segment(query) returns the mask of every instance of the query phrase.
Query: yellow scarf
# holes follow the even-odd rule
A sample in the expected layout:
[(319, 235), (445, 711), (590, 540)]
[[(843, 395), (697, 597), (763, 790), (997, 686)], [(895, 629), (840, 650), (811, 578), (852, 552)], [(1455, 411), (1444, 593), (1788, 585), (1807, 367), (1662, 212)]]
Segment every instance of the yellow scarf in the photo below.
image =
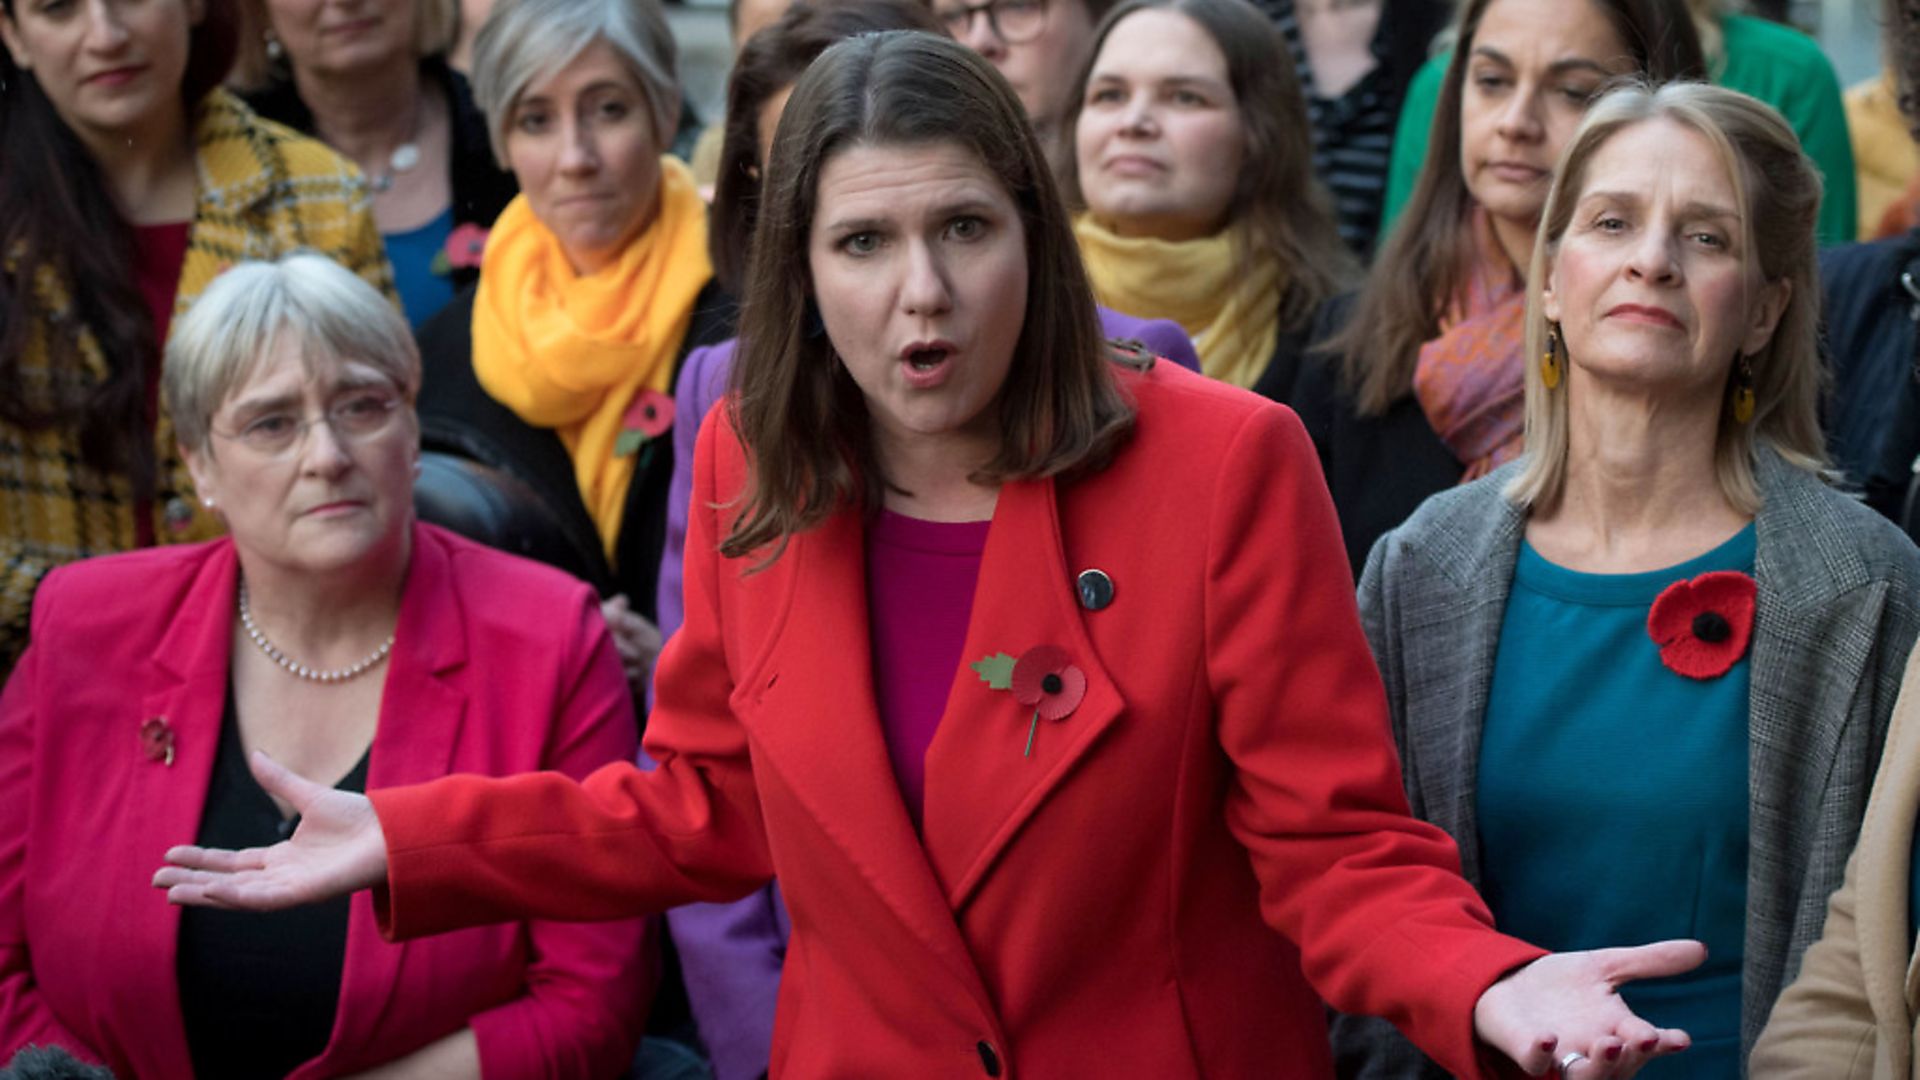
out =
[(1251, 387), (1270, 362), (1278, 339), (1282, 278), (1278, 259), (1258, 257), (1250, 269), (1239, 263), (1232, 229), (1205, 238), (1179, 242), (1119, 236), (1083, 213), (1075, 221), (1075, 231), (1097, 300), (1115, 310), (1135, 317), (1172, 319), (1193, 338), (1205, 375), (1242, 387)]
[(480, 386), (528, 424), (555, 430), (571, 456), (579, 491), (611, 559), (638, 455), (616, 455), (614, 449), (628, 405), (644, 390), (670, 392), (675, 359), (691, 320), (694, 300), (713, 274), (707, 252), (707, 210), (685, 165), (663, 157), (659, 204), (655, 219), (612, 264), (588, 276), (575, 275), (556, 236), (537, 219), (522, 194), (500, 214), (489, 235), (474, 305), (473, 364)]

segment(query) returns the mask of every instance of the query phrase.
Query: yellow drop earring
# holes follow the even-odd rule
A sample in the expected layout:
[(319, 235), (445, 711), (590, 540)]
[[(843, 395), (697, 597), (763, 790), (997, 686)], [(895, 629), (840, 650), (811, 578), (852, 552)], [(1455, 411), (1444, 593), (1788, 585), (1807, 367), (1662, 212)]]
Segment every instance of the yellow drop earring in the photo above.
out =
[(1544, 351), (1542, 356), (1540, 369), (1543, 382), (1547, 390), (1557, 390), (1561, 384), (1563, 371), (1559, 351), (1559, 341), (1557, 328), (1549, 323)]
[(1733, 401), (1733, 416), (1737, 423), (1745, 424), (1751, 421), (1755, 410), (1754, 377), (1750, 357), (1742, 353), (1736, 361), (1735, 386)]

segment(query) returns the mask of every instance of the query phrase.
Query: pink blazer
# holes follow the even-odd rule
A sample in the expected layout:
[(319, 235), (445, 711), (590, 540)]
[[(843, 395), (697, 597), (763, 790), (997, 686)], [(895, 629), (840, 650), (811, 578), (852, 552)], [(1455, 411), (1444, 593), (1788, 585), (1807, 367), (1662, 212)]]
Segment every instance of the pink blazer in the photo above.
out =
[[(36, 593), (31, 646), (0, 697), (0, 1061), (26, 1043), (57, 1044), (108, 1064), (120, 1078), (191, 1076), (175, 973), (179, 913), (148, 882), (168, 846), (192, 841), (198, 829), (218, 742), (229, 665), (237, 562), (230, 540), (96, 558), (52, 572)], [(369, 770), (369, 790), (461, 772), (500, 776), (545, 768), (582, 777), (604, 762), (632, 760), (638, 739), (624, 677), (589, 588), (549, 569), (418, 524)], [(328, 1048), (293, 1074), (301, 1080), (352, 1073), (383, 1063), (469, 1025), (475, 1031), (486, 1077), (608, 1077), (628, 1066), (652, 987), (647, 924), (638, 920), (596, 924), (505, 923), (397, 946), (381, 940), (367, 894), (352, 900), (340, 1000)], [(163, 717), (176, 741), (171, 766), (144, 753), (139, 728), (152, 717)]]

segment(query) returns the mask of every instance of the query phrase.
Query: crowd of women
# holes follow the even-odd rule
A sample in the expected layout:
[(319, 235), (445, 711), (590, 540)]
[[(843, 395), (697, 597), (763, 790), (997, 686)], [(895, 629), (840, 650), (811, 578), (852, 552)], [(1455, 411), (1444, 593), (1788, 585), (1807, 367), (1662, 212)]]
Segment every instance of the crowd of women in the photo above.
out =
[[(736, 0), (726, 111), (703, 131), (684, 104), (674, 39), (658, 0), (0, 0), (0, 1066), (0, 1077), (1469, 1077), (1920, 1077), (1920, 655), (1920, 557), (1907, 528), (1919, 438), (1920, 228), (1835, 247), (1909, 195), (1858, 207), (1839, 82), (1809, 38), (1708, 0)], [(1887, 91), (1920, 129), (1920, 1), (1885, 0)]]

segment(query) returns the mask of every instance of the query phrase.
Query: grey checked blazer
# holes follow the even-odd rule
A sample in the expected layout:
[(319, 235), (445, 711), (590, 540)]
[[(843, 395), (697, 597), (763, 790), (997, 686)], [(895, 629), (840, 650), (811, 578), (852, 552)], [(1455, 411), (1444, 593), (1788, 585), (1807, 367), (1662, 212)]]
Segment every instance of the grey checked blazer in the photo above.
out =
[[(1758, 600), (1751, 649), (1750, 730), (1750, 841), (1743, 977), (1743, 1048), (1749, 1052), (1779, 992), (1797, 969), (1801, 953), (1821, 932), (1828, 895), (1838, 887), (1860, 823), (1910, 648), (1920, 630), (1920, 552), (1889, 520), (1766, 449), (1755, 464), (1764, 504), (1756, 519)], [(1457, 841), (1468, 880), (1479, 882), (1478, 830), (1475, 815), (1477, 754), (1507, 597), (1526, 517), (1500, 493), (1520, 466), (1515, 462), (1476, 482), (1436, 495), (1373, 548), (1359, 586), (1362, 620), (1384, 679), (1413, 813), (1446, 829)], [(1342, 1076), (1403, 1077), (1444, 1075), (1383, 1022), (1341, 1016), (1333, 1027)]]

